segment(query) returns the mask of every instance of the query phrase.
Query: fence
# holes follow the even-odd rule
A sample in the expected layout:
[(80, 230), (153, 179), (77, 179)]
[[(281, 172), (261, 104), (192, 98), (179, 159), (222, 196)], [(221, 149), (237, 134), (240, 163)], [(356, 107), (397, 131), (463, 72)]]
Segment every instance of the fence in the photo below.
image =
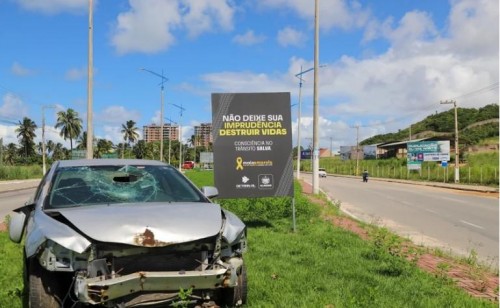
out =
[[(360, 162), (357, 173), (355, 164), (349, 161), (342, 164), (332, 163), (328, 161), (320, 162), (321, 168), (325, 168), (328, 174), (349, 175), (361, 175), (363, 170), (367, 170), (371, 177), (400, 179), (424, 181), (453, 183), (455, 172), (453, 163), (443, 168), (440, 164), (434, 163), (423, 163), (421, 170), (408, 170), (406, 165), (399, 164), (369, 165)], [(460, 183), (467, 184), (491, 186), (499, 186), (499, 179), (498, 168), (489, 166), (464, 166), (459, 168), (459, 173)], [(306, 171), (311, 171), (311, 162), (306, 160), (301, 165), (301, 170)]]

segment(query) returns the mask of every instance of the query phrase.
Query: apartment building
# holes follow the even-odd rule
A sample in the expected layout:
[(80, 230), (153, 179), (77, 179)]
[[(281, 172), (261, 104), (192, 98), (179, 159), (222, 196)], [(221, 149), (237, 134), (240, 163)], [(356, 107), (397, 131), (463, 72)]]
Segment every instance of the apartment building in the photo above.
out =
[[(152, 124), (151, 125), (143, 126), (143, 138), (146, 142), (161, 141), (160, 125)], [(179, 140), (179, 129), (178, 125), (172, 125), (168, 123), (163, 125), (163, 140)]]
[(195, 142), (194, 146), (203, 146), (207, 148), (208, 148), (211, 143), (213, 142), (212, 131), (212, 123), (202, 123), (198, 126), (195, 126), (194, 129)]

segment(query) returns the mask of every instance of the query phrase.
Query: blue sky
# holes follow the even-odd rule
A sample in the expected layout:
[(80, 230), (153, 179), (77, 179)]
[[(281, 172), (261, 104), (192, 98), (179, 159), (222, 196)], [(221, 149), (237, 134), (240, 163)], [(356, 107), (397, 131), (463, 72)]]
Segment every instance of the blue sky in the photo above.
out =
[[(96, 137), (110, 139), (116, 144), (122, 141), (121, 124), (134, 119), (142, 134), (142, 126), (160, 122), (160, 78), (139, 68), (144, 68), (165, 75), (169, 80), (165, 85), (165, 117), (183, 125), (183, 136), (186, 140), (193, 132), (193, 125), (211, 121), (210, 94), (216, 92), (291, 92), (292, 102), (293, 143), (296, 144), (299, 81), (294, 75), (313, 66), (314, 54), (314, 0), (116, 0), (110, 1), (94, 0), (94, 86), (93, 90), (94, 130)], [(338, 149), (340, 145), (353, 145), (356, 141), (356, 125), (360, 125), (360, 139), (383, 133), (394, 132), (433, 113), (448, 110), (452, 105), (439, 105), (440, 100), (456, 99), (459, 107), (479, 107), (498, 102), (499, 58), (499, 4), (497, 0), (424, 0), (362, 1), (320, 0), (320, 63), (326, 66), (319, 69), (320, 147)], [(17, 142), (14, 124), (27, 115), (41, 128), (43, 105), (56, 105), (56, 109), (45, 109), (47, 138), (69, 147), (54, 128), (57, 111), (72, 108), (78, 112), (86, 130), (87, 92), (88, 0), (0, 0), (0, 135), (6, 143)], [(301, 145), (306, 146), (311, 142), (313, 123), (313, 72), (308, 72), (302, 90)], [(179, 109), (171, 104), (185, 107), (181, 118)], [(41, 140), (41, 129), (37, 129), (37, 141)]]

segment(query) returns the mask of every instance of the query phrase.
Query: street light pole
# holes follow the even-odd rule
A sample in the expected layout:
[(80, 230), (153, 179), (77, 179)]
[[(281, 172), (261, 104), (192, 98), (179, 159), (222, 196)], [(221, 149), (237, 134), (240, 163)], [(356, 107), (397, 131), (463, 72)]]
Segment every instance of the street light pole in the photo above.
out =
[(163, 128), (163, 121), (164, 115), (163, 117), (164, 111), (164, 83), (169, 79), (163, 76), (163, 69), (161, 75), (157, 73), (147, 69), (143, 68), (140, 69), (147, 72), (148, 72), (156, 76), (161, 78), (160, 87), (161, 85), (161, 99), (160, 120), (160, 161), (163, 161), (163, 145), (164, 141)]
[(313, 180), (312, 178), (313, 186), (313, 193), (318, 195), (319, 191), (319, 147), (319, 113), (318, 90), (318, 72), (319, 50), (319, 0), (315, 0), (315, 24), (314, 47), (314, 95), (313, 112), (314, 110), (313, 119)]
[(172, 123), (176, 124), (177, 126), (177, 123), (173, 121), (169, 118), (165, 117), (165, 119), (169, 121), (170, 126), (169, 127), (169, 131), (168, 135), (169, 137), (168, 154), (168, 163), (170, 166), (171, 160), (171, 139)]
[(179, 142), (180, 149), (179, 158), (179, 170), (181, 170), (182, 166), (183, 155), (182, 142), (182, 119), (183, 111), (186, 109), (182, 107), (182, 103), (180, 106), (175, 104), (171, 104), (174, 106), (178, 108), (179, 108), (180, 112), (179, 131), (179, 138), (180, 144)]
[(55, 108), (55, 106), (53, 105), (43, 105), (42, 108), (42, 153), (43, 171), (43, 175), (45, 175), (46, 171), (46, 154), (45, 135), (45, 114), (44, 110), (47, 108)]
[(458, 124), (457, 109), (457, 105), (455, 100), (445, 100), (447, 101), (442, 101), (439, 103), (444, 104), (453, 104), (454, 106), (455, 129), (455, 164), (454, 168), (455, 172), (454, 177), (454, 181), (455, 183), (459, 183), (460, 179), (459, 168), (459, 149), (458, 142), (459, 144), (458, 133)]
[[(296, 175), (298, 181), (300, 178), (301, 152), (300, 153), (301, 144), (301, 140), (300, 136), (301, 128), (301, 106), (302, 86), (304, 81), (305, 81), (302, 77), (302, 75), (310, 71), (314, 70), (314, 67), (303, 71), (301, 65), (301, 70), (297, 75), (296, 73), (295, 77), (299, 78), (299, 90), (298, 113), (298, 117), (297, 124), (298, 122), (297, 133), (297, 172), (296, 170), (297, 176)], [(327, 65), (320, 65), (320, 68), (325, 66)]]
[(87, 140), (86, 144), (87, 148), (86, 157), (88, 159), (93, 159), (93, 0), (89, 0), (89, 24), (88, 35), (89, 39), (88, 44), (88, 73), (87, 102)]
[(298, 116), (297, 125), (298, 125), (297, 132), (297, 166), (296, 177), (298, 181), (300, 178), (300, 174), (301, 154), (301, 144), (300, 135), (301, 127), (300, 129), (301, 123), (301, 99), (302, 85), (304, 80), (302, 77), (303, 74), (314, 69), (315, 68), (311, 68), (305, 71), (302, 70), (302, 65), (301, 68), (301, 72), (295, 75), (299, 80), (299, 91), (298, 112)]

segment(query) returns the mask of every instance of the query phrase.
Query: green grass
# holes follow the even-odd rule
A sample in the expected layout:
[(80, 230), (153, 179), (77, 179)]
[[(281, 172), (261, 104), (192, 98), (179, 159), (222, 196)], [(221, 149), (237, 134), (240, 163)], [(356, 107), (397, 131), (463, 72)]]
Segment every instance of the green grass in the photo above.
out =
[[(399, 244), (395, 237), (382, 230), (376, 231), (374, 242), (364, 241), (354, 234), (336, 227), (320, 218), (320, 209), (318, 205), (312, 204), (300, 193), (300, 187), (296, 183), (297, 233), (292, 231), (290, 198), (274, 198), (217, 200), (225, 207), (234, 212), (244, 220), (248, 227), (249, 249), (244, 258), (247, 265), (249, 290), (248, 307), (496, 307), (495, 303), (471, 297), (443, 276), (433, 276), (420, 270), (416, 265), (405, 260), (396, 248)], [(211, 172), (199, 173), (186, 173), (197, 184), (199, 175), (204, 185), (214, 185), (210, 182)], [(332, 205), (328, 212), (339, 213)]]
[(9, 240), (8, 232), (0, 232), (0, 284), (2, 287), (0, 290), (0, 307), (11, 307), (13, 308), (22, 307), (21, 296), (23, 288), (22, 267), (23, 254), (21, 245), (15, 244)]
[(0, 166), (0, 180), (10, 180), (25, 179), (42, 178), (43, 174), (41, 166), (37, 165), (30, 165), (28, 166)]
[[(320, 217), (321, 210), (319, 205), (310, 203), (300, 192), (300, 186), (296, 183), (297, 232), (292, 232), (291, 209), (291, 200), (286, 198), (237, 199), (215, 200), (242, 218), (248, 226), (248, 240), (249, 248), (244, 258), (247, 265), (249, 294), (247, 307), (433, 307), (498, 307), (497, 303), (471, 297), (462, 290), (455, 286), (453, 282), (439, 273), (434, 276), (420, 270), (417, 266), (401, 257), (397, 249), (399, 242), (385, 230), (375, 231), (374, 241), (364, 241), (355, 234), (334, 226)], [(3, 285), (0, 296), (0, 307), (21, 307), (20, 293), (22, 289), (22, 246), (11, 243), (6, 232), (0, 232), (0, 281)], [(199, 186), (213, 185), (213, 173), (208, 171), (190, 171), (185, 173)], [(330, 206), (329, 213), (339, 213), (335, 206)], [(446, 271), (445, 265), (441, 265), (442, 271)]]

